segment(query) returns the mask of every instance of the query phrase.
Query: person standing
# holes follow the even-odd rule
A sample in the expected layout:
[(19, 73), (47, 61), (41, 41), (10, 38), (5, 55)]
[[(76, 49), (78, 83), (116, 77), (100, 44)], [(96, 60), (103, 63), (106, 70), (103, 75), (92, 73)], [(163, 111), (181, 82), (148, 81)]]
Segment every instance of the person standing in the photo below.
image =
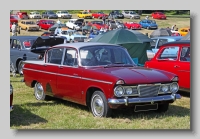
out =
[(173, 32), (175, 29), (176, 25), (173, 25), (171, 29)]
[(103, 15), (102, 20), (103, 20), (103, 24), (107, 23), (106, 22), (106, 17), (107, 16)]
[(61, 22), (58, 18), (57, 24), (61, 24)]
[(14, 22), (11, 27), (12, 31), (12, 36), (15, 36), (16, 34), (16, 26), (15, 22)]

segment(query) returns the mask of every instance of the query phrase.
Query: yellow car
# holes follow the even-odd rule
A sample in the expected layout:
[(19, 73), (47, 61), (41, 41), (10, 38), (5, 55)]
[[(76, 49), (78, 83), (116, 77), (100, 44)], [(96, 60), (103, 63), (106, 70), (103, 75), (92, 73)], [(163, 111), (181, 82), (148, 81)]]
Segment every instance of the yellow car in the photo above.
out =
[(32, 20), (21, 20), (18, 24), (19, 29), (22, 30), (22, 29), (27, 31), (31, 31), (29, 30), (34, 31), (39, 31), (39, 26)]
[(92, 19), (92, 14), (86, 11), (81, 11), (76, 15), (80, 18), (84, 18), (84, 19), (88, 18)]
[(184, 28), (181, 28), (177, 31), (182, 35), (180, 36), (185, 36), (190, 30), (190, 28), (188, 27)]

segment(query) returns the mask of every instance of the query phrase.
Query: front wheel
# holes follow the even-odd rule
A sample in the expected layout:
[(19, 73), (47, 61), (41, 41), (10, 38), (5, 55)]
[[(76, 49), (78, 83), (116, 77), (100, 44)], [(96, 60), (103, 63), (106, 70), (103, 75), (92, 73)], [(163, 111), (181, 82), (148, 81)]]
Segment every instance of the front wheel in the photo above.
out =
[(106, 99), (105, 96), (102, 91), (95, 91), (92, 96), (90, 104), (91, 106), (91, 111), (94, 117), (109, 117), (111, 114), (111, 109), (109, 107)]

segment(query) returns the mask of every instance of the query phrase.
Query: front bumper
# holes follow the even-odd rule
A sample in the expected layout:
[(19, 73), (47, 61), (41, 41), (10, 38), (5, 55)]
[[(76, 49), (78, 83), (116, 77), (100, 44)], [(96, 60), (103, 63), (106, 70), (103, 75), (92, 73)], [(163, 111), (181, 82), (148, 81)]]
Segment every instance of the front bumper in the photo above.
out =
[(171, 94), (173, 95), (169, 95), (159, 96), (154, 97), (138, 98), (128, 98), (128, 97), (121, 99), (108, 99), (108, 103), (113, 105), (114, 104), (126, 104), (124, 105), (132, 104), (147, 103), (151, 103), (165, 101), (175, 101), (177, 99), (181, 99), (181, 95), (179, 94)]

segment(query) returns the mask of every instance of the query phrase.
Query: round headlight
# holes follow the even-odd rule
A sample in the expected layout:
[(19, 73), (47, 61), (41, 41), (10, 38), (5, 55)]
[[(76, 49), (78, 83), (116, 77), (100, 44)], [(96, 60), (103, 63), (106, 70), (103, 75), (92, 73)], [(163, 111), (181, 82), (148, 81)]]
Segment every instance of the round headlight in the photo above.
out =
[(121, 97), (124, 93), (124, 91), (123, 87), (119, 86), (118, 86), (114, 89), (114, 93), (117, 97)]
[(130, 88), (126, 88), (126, 93), (127, 95), (131, 95), (133, 92), (132, 88), (128, 87)]
[(167, 85), (163, 85), (161, 89), (163, 93), (164, 92), (165, 93), (169, 91), (169, 87)]
[(170, 86), (170, 90), (172, 93), (176, 93), (179, 89), (179, 87), (177, 83), (172, 83)]

